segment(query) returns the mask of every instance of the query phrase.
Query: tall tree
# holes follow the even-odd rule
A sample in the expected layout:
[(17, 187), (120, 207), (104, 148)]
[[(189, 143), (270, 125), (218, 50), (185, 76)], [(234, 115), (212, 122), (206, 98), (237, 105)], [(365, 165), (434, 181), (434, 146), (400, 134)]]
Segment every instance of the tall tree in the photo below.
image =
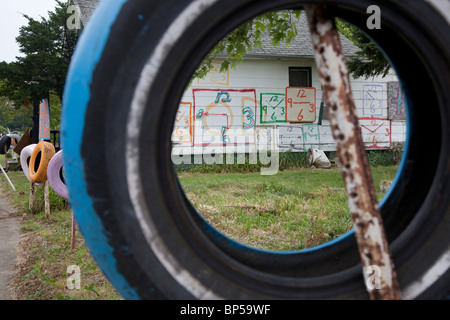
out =
[[(212, 62), (216, 59), (218, 55), (227, 54), (221, 65), (221, 71), (225, 71), (229, 66), (233, 67), (242, 61), (245, 54), (262, 45), (260, 41), (262, 34), (265, 33), (269, 35), (273, 46), (277, 46), (284, 42), (288, 45), (293, 41), (299, 32), (306, 32), (303, 30), (298, 30), (292, 20), (300, 18), (301, 11), (297, 10), (289, 10), (285, 11), (270, 12), (257, 17), (240, 26), (234, 30), (215, 46), (208, 56), (204, 60), (192, 78), (203, 78), (212, 68)], [(357, 52), (358, 56), (351, 58), (348, 62), (349, 71), (356, 77), (381, 75), (385, 76), (389, 70), (390, 66), (384, 56), (375, 43), (368, 38), (362, 31), (353, 25), (336, 18), (337, 30), (354, 43), (361, 50)]]
[(349, 71), (355, 78), (364, 77), (366, 78), (374, 76), (386, 76), (391, 67), (388, 61), (385, 57), (383, 53), (378, 47), (362, 30), (352, 26), (351, 39), (354, 44), (361, 49), (357, 52), (358, 57), (353, 57), (348, 60), (347, 63)]
[(23, 106), (17, 107), (10, 101), (4, 97), (0, 97), (0, 123), (2, 128), (0, 128), (0, 132), (8, 132), (6, 128), (12, 131), (23, 131), (31, 127), (33, 123), (31, 115), (32, 115), (32, 111), (30, 106)]
[(0, 62), (0, 96), (4, 96), (15, 102), (15, 106), (37, 102), (50, 96), (50, 92), (53, 92), (62, 100), (66, 76), (73, 52), (80, 33), (80, 30), (72, 30), (67, 27), (67, 21), (71, 15), (67, 10), (70, 3), (56, 0), (56, 6), (53, 12), (49, 12), (48, 20), (42, 16), (39, 21), (32, 18), (27, 15), (23, 15), (28, 21), (27, 25), (21, 26), (19, 36), (15, 39), (19, 45), (20, 51), (24, 56), (16, 57), (17, 61), (9, 63)]
[(275, 11), (264, 14), (253, 19), (235, 29), (216, 45), (202, 63), (194, 74), (193, 78), (203, 78), (212, 68), (212, 63), (218, 55), (226, 54), (220, 68), (222, 72), (228, 69), (228, 66), (235, 67), (237, 63), (241, 63), (244, 55), (254, 49), (262, 47), (261, 38), (264, 32), (269, 35), (273, 46), (278, 46), (283, 42), (289, 45), (295, 38), (298, 33), (296, 26), (293, 20), (300, 18), (301, 10), (287, 10), (285, 11)]

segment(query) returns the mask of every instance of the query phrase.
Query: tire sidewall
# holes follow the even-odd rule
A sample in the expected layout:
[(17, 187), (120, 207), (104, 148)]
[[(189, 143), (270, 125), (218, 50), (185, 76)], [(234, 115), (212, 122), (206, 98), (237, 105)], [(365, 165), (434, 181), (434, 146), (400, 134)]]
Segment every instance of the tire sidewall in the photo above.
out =
[(68, 200), (68, 192), (67, 187), (64, 182), (61, 178), (61, 172), (63, 168), (62, 155), (62, 150), (60, 150), (51, 158), (48, 164), (47, 173), (48, 182), (54, 191), (60, 196)]
[[(87, 107), (92, 113), (86, 116), (83, 131), (84, 138), (92, 136), (92, 124), (101, 122), (99, 138), (93, 141), (96, 148), (82, 147), (81, 151), (87, 184), (86, 189), (89, 197), (112, 202), (89, 210), (101, 215), (101, 210), (111, 211), (114, 217), (101, 221), (102, 229), (118, 231), (121, 235), (109, 240), (114, 246), (124, 246), (131, 254), (133, 263), (140, 266), (139, 270), (128, 271), (120, 265), (125, 263), (124, 256), (114, 253), (119, 265), (111, 274), (118, 271), (134, 285), (143, 278), (165, 296), (177, 298), (201, 297), (207, 292), (195, 289), (197, 284), (222, 297), (244, 298), (265, 297), (323, 298), (346, 297), (366, 298), (359, 265), (342, 269), (338, 276), (325, 276), (319, 279), (296, 279), (278, 276), (258, 270), (230, 257), (230, 253), (223, 253), (204, 233), (206, 226), (198, 222), (176, 182), (176, 176), (170, 165), (170, 140), (159, 137), (170, 137), (176, 110), (166, 110), (162, 106), (176, 105), (194, 68), (200, 61), (206, 47), (211, 47), (225, 20), (236, 24), (255, 5), (255, 1), (230, 1), (225, 4), (218, 2), (211, 7), (207, 7), (191, 24), (162, 57), (151, 86), (140, 98), (151, 97), (151, 105), (160, 107), (149, 108), (141, 119), (145, 134), (139, 132), (134, 135), (127, 130), (128, 123), (122, 119), (129, 119), (129, 110), (133, 108), (132, 101), (136, 101), (136, 79), (140, 78), (148, 60), (159, 48), (154, 46), (165, 36), (171, 22), (189, 7), (190, 1), (175, 1), (165, 4), (149, 5), (146, 12), (142, 13), (144, 23), (140, 25), (130, 18), (136, 9), (124, 4), (122, 11), (112, 25), (111, 34), (119, 35), (117, 39), (109, 38), (100, 62), (93, 73), (92, 95)], [(448, 214), (448, 202), (434, 198), (442, 187), (448, 195), (448, 185), (444, 182), (449, 173), (443, 167), (448, 150), (441, 145), (442, 154), (436, 171), (439, 172), (430, 189), (432, 195), (424, 202), (421, 217), (433, 206), (438, 206), (440, 214), (434, 218), (440, 222)], [(422, 250), (422, 257), (411, 252), (403, 253), (400, 261), (400, 274), (407, 273), (408, 267), (403, 265), (403, 260), (420, 258), (422, 262), (426, 254)], [(189, 277), (186, 283), (176, 271), (170, 270), (170, 266), (180, 267)], [(155, 246), (164, 247), (161, 253), (167, 254), (169, 262), (164, 261), (155, 251)], [(350, 239), (338, 245), (355, 250), (355, 242)], [(271, 6), (270, 1), (259, 1), (260, 11)], [(109, 190), (100, 192), (95, 190), (106, 180)], [(448, 123), (448, 110), (441, 110), (443, 124)], [(107, 136), (117, 141), (112, 148), (107, 148)], [(405, 242), (412, 237), (406, 232), (397, 243)], [(365, 2), (348, 1), (357, 7), (364, 8)], [(151, 36), (142, 34), (143, 26), (153, 31)], [(130, 178), (132, 172), (142, 172), (140, 179)], [(393, 0), (406, 15), (412, 12)], [(449, 238), (438, 231), (435, 234), (440, 240)], [(423, 266), (411, 273), (416, 275), (428, 267)], [(161, 12), (161, 18), (152, 22), (152, 16)], [(212, 21), (204, 18), (217, 14), (219, 18)], [(125, 46), (121, 41), (126, 35), (130, 35)], [(239, 247), (240, 253), (249, 252), (246, 247)], [(403, 285), (414, 281), (406, 276)], [(66, 160), (70, 163), (74, 159), (70, 153)], [(350, 261), (354, 264), (357, 254), (353, 254)], [(396, 254), (405, 246), (397, 245)], [(118, 173), (119, 168), (127, 168), (126, 172)], [(150, 101), (141, 102), (142, 106), (150, 105)], [(130, 146), (124, 154), (123, 145)], [(141, 257), (142, 249), (149, 255)], [(304, 290), (312, 285), (318, 289)], [(104, 101), (108, 102), (107, 113), (104, 106)], [(136, 223), (142, 226), (136, 233)], [(431, 229), (422, 241), (430, 237)], [(286, 290), (288, 283), (293, 292)], [(287, 5), (291, 1), (279, 1)], [(148, 236), (157, 238), (157, 243)], [(107, 93), (104, 88), (112, 88)], [(118, 221), (128, 222), (118, 225)], [(95, 172), (102, 166), (101, 172)]]
[(11, 137), (5, 135), (0, 138), (0, 154), (5, 154), (5, 148), (7, 152), (8, 151), (10, 147), (11, 143)]

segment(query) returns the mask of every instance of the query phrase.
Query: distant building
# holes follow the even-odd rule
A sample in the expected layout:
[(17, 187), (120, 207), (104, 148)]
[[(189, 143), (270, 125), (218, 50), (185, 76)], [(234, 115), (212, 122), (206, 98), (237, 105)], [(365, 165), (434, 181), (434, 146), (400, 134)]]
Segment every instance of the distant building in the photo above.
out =
[[(175, 148), (191, 153), (220, 152), (225, 149), (229, 152), (250, 152), (265, 149), (300, 152), (312, 147), (325, 151), (335, 151), (335, 145), (328, 119), (328, 113), (323, 103), (322, 90), (317, 71), (306, 16), (303, 12), (296, 23), (298, 32), (297, 38), (288, 46), (283, 44), (278, 47), (272, 47), (268, 36), (262, 39), (263, 47), (245, 55), (243, 63), (224, 72), (218, 72), (222, 56), (214, 64), (215, 68), (203, 79), (195, 79), (192, 86), (186, 90), (180, 102), (172, 138)], [(351, 79), (351, 85), (364, 142), (367, 149), (389, 149), (393, 142), (404, 142), (406, 138), (406, 129), (405, 106), (403, 94), (395, 74), (392, 70), (386, 77), (379, 77)], [(81, 8), (83, 24), (87, 24), (89, 18), (98, 1), (73, 0)], [(341, 35), (341, 42), (346, 58), (354, 56), (359, 49), (350, 41)]]

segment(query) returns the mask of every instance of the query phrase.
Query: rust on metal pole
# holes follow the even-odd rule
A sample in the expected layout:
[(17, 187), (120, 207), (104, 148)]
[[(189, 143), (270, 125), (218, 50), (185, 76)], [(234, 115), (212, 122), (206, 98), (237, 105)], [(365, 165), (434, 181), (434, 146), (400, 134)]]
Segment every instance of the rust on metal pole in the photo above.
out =
[[(386, 238), (363, 141), (351, 90), (349, 76), (334, 19), (325, 5), (306, 5), (305, 9), (307, 13), (319, 76), (321, 80), (325, 102), (329, 111), (331, 128), (337, 147), (337, 152), (340, 163), (356, 238), (363, 268), (363, 274), (370, 299), (377, 300), (397, 300), (401, 298), (395, 269)], [(374, 275), (377, 279), (368, 274), (368, 270), (380, 270), (379, 275)], [(380, 280), (375, 285), (371, 280)]]
[(74, 214), (72, 212), (72, 235), (71, 248), (73, 249), (75, 248), (76, 238), (76, 223)]

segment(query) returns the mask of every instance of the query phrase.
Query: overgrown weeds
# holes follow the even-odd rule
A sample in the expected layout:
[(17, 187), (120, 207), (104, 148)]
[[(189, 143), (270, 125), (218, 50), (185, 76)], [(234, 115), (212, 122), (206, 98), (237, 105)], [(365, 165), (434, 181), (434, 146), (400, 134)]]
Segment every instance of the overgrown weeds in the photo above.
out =
[[(352, 222), (348, 211), (347, 200), (340, 171), (336, 167), (326, 170), (308, 168), (305, 154), (284, 153), (280, 160), (280, 171), (274, 175), (264, 176), (260, 174), (261, 164), (254, 165), (249, 163), (230, 165), (202, 165), (178, 168), (179, 180), (190, 201), (210, 224), (225, 235), (247, 245), (269, 250), (284, 251), (299, 250), (316, 246), (337, 238), (352, 229)], [(70, 299), (108, 300), (121, 298), (100, 270), (85, 244), (80, 233), (77, 232), (75, 248), (71, 247), (72, 214), (69, 203), (50, 189), (50, 218), (46, 218), (44, 211), (43, 188), (37, 186), (33, 213), (28, 209), (30, 184), (21, 171), (7, 172), (17, 191), (13, 192), (5, 178), (0, 174), (1, 191), (15, 208), (19, 216), (26, 214), (21, 224), (21, 237), (19, 259), (16, 264), (12, 284), (15, 299), (32, 299), (37, 300)], [(384, 180), (392, 180), (397, 170), (396, 166), (377, 166), (371, 168), (375, 186)], [(80, 271), (80, 289), (71, 289), (69, 266), (77, 266)], [(384, 194), (378, 190), (377, 196), (380, 201)]]
[[(104, 275), (92, 257), (80, 233), (76, 232), (76, 240), (74, 248), (72, 248), (72, 214), (68, 201), (56, 194), (53, 190), (49, 187), (50, 209), (50, 215), (47, 219), (44, 210), (45, 205), (42, 186), (35, 186), (35, 199), (32, 213), (29, 209), (29, 201), (30, 183), (21, 171), (9, 171), (8, 175), (17, 191), (13, 192), (4, 176), (0, 177), (0, 185), (2, 196), (7, 198), (22, 220), (20, 226), (21, 237), (18, 258), (14, 266), (14, 274), (10, 285), (13, 292), (13, 298), (19, 300), (115, 300), (122, 299)], [(79, 283), (71, 271), (70, 266), (76, 266), (80, 272)]]
[[(337, 238), (352, 229), (352, 222), (347, 203), (347, 199), (340, 170), (336, 167), (331, 169), (306, 169), (286, 170), (271, 176), (264, 176), (257, 173), (238, 173), (222, 174), (191, 172), (179, 173), (179, 180), (188, 198), (201, 215), (214, 227), (227, 236), (245, 244), (264, 249), (280, 251), (300, 250), (316, 246)], [(371, 168), (375, 186), (383, 180), (392, 180), (397, 170), (396, 166)], [(380, 201), (385, 193), (377, 189), (377, 196)]]

